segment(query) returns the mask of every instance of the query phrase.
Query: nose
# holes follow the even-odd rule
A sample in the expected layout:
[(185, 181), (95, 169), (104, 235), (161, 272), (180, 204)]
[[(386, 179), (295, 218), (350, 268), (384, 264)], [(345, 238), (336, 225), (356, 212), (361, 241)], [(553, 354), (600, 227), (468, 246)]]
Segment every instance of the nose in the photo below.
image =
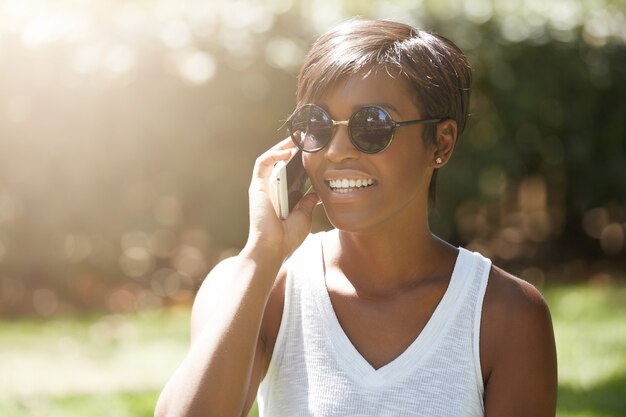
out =
[(347, 159), (355, 159), (359, 157), (360, 151), (351, 143), (347, 124), (342, 123), (338, 123), (334, 126), (333, 135), (330, 140), (330, 142), (325, 149), (325, 155), (328, 160), (332, 162), (337, 163)]

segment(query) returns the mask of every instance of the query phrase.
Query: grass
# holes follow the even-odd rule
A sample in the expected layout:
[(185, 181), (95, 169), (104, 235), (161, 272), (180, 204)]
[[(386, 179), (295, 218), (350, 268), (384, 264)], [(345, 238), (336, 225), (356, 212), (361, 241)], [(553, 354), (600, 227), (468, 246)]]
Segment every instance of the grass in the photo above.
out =
[[(162, 386), (184, 355), (188, 344), (188, 309), (166, 311), (149, 311), (127, 316), (118, 315), (56, 318), (52, 320), (27, 319), (0, 322), (0, 416), (15, 417), (78, 417), (88, 416), (145, 417), (152, 416), (155, 402)], [(626, 284), (615, 286), (559, 286), (543, 290), (552, 310), (559, 358), (559, 417), (614, 417), (626, 415), (626, 308)], [(256, 408), (250, 415), (257, 416)]]
[(185, 309), (166, 312), (148, 311), (130, 316), (115, 315), (59, 318), (47, 321), (36, 320), (0, 321), (0, 416), (14, 417), (95, 416), (151, 416), (156, 398), (165, 381), (187, 351), (189, 311)]
[(149, 417), (153, 416), (154, 403), (158, 393), (155, 389), (141, 392), (116, 392), (105, 394), (76, 394), (57, 397), (27, 398), (20, 398), (6, 399), (0, 403), (0, 415), (10, 417), (34, 417), (38, 416), (53, 417), (68, 417), (79, 416), (102, 417)]
[(626, 338), (626, 285), (597, 287), (583, 286), (553, 288), (545, 291), (553, 316), (559, 363), (559, 392), (558, 417), (621, 417), (626, 415)]

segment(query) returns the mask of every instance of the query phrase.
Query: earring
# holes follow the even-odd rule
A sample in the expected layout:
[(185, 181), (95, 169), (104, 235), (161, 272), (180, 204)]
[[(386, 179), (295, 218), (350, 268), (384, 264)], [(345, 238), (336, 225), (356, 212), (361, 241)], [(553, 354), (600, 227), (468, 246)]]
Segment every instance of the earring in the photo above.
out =
[(441, 157), (437, 157), (435, 161), (438, 164), (442, 164), (443, 162), (442, 158)]

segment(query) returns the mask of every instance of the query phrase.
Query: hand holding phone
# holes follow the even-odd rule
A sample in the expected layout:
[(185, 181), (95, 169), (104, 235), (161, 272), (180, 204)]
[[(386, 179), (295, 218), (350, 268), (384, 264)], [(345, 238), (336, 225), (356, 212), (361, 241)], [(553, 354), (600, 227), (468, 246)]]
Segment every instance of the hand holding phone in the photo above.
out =
[(302, 152), (299, 151), (287, 161), (280, 161), (275, 165), (270, 177), (270, 182), (273, 189), (273, 203), (278, 216), (283, 220), (287, 218), (289, 214), (304, 195), (310, 191), (311, 187), (310, 179), (307, 175), (302, 163)]

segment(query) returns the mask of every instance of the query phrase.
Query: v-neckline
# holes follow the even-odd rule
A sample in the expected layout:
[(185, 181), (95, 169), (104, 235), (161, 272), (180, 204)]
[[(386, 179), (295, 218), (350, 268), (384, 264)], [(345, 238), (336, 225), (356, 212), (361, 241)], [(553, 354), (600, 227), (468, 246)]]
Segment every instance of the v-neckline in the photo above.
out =
[(394, 381), (419, 366), (420, 361), (425, 359), (439, 336), (446, 327), (447, 319), (455, 306), (455, 302), (463, 291), (464, 277), (470, 268), (473, 258), (470, 252), (465, 249), (459, 247), (457, 256), (451, 277), (446, 290), (423, 329), (409, 346), (395, 358), (381, 367), (376, 369), (370, 364), (356, 348), (343, 329), (335, 312), (325, 281), (324, 256), (322, 242), (324, 233), (321, 232), (318, 243), (320, 262), (316, 262), (320, 269), (313, 274), (315, 278), (311, 280), (317, 306), (327, 326), (326, 331), (336, 351), (338, 359), (361, 384), (368, 386), (380, 386)]

